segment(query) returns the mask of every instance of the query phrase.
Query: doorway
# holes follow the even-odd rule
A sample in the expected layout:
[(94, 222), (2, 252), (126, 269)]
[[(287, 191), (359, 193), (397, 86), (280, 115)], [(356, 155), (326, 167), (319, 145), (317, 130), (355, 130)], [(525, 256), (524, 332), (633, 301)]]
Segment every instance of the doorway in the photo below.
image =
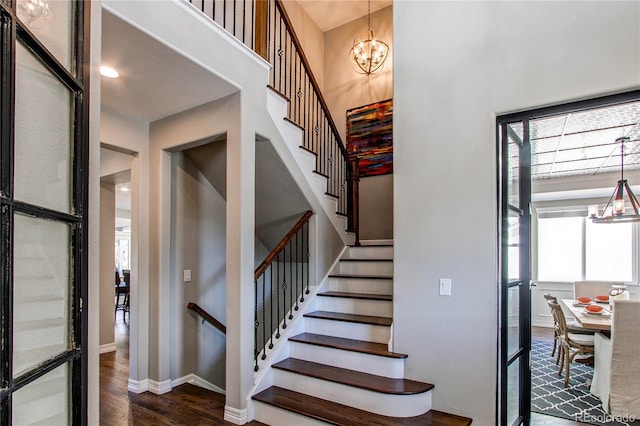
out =
[[(497, 118), (499, 181), (498, 193), (500, 217), (499, 229), (500, 269), (500, 338), (498, 415), (502, 425), (529, 424), (531, 416), (531, 332), (532, 322), (547, 318), (547, 326), (553, 326), (542, 295), (552, 287), (565, 286), (566, 293), (573, 297), (573, 281), (584, 279), (584, 275), (577, 275), (569, 281), (542, 281), (538, 275), (537, 235), (531, 231), (536, 229), (536, 201), (555, 199), (556, 204), (584, 205), (584, 218), (587, 214), (586, 203), (602, 202), (602, 197), (608, 197), (620, 174), (620, 159), (619, 148), (615, 143), (616, 138), (628, 134), (639, 127), (640, 111), (632, 104), (640, 100), (640, 90), (608, 96), (501, 116)], [(640, 169), (638, 154), (640, 147), (636, 135), (626, 149), (625, 170), (631, 171)], [(634, 276), (631, 281), (637, 282), (638, 278)]]

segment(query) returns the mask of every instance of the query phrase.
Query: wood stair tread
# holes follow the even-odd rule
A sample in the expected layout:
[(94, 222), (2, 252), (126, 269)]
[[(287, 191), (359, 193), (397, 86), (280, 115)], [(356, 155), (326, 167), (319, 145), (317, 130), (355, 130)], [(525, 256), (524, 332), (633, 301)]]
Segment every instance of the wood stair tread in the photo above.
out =
[(384, 294), (362, 293), (345, 292), (335, 291), (325, 291), (327, 292), (318, 293), (318, 296), (331, 297), (336, 297), (356, 299), (378, 300), (383, 301), (392, 301), (394, 297), (390, 294)]
[(393, 279), (393, 275), (377, 275), (355, 274), (332, 274), (328, 276), (330, 277), (328, 278), (344, 278), (367, 279), (378, 279), (389, 280)]
[(466, 426), (472, 424), (470, 419), (433, 410), (418, 416), (403, 418), (384, 416), (357, 409), (337, 403), (299, 393), (279, 387), (273, 386), (251, 397), (255, 400), (334, 425), (347, 425), (366, 424), (384, 426)]
[(407, 358), (406, 354), (397, 353), (388, 351), (387, 344), (330, 336), (305, 332), (289, 338), (289, 341), (344, 350), (348, 351), (399, 359)]
[(391, 326), (392, 322), (392, 318), (384, 317), (350, 314), (337, 312), (323, 311), (315, 311), (310, 313), (304, 314), (304, 317), (348, 322), (384, 326)]
[(413, 380), (401, 378), (390, 378), (332, 366), (309, 361), (292, 358), (288, 358), (273, 365), (272, 368), (291, 372), (302, 375), (358, 388), (386, 394), (399, 395), (413, 395), (423, 393), (429, 391), (434, 388), (434, 385)]

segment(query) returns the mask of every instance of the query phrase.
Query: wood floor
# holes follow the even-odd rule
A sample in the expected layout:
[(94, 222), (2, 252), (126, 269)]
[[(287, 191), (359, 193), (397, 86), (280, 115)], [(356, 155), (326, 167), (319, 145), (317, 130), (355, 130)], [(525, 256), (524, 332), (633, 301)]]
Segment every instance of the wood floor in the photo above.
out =
[[(119, 311), (116, 323), (116, 351), (100, 355), (100, 424), (104, 426), (143, 425), (234, 425), (224, 420), (224, 409), (225, 399), (223, 395), (188, 384), (180, 385), (165, 395), (156, 395), (149, 392), (138, 394), (128, 392), (127, 383), (129, 374), (128, 323), (123, 321)], [(581, 426), (586, 424), (533, 413), (530, 421), (532, 426), (552, 425), (557, 426)], [(549, 329), (533, 328), (533, 338), (539, 340), (552, 340), (552, 335)], [(265, 424), (253, 421), (247, 424), (256, 426)]]
[[(224, 420), (224, 412), (225, 396), (190, 384), (184, 384), (163, 395), (158, 395), (148, 392), (140, 394), (131, 393), (127, 390), (129, 371), (128, 324), (122, 321), (122, 314), (118, 312), (116, 324), (116, 351), (100, 355), (100, 425), (105, 426), (142, 425), (187, 425), (191, 426), (210, 425), (234, 425)], [(259, 422), (251, 422), (247, 425), (265, 425)]]

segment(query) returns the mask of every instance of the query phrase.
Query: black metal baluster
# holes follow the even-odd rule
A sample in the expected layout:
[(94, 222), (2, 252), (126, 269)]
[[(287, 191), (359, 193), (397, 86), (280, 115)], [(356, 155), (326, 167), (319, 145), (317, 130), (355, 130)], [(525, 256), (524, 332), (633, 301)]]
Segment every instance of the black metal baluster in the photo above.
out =
[(257, 310), (258, 302), (258, 284), (256, 280), (255, 285), (254, 310), (254, 356), (255, 362), (254, 371), (258, 371), (259, 367), (258, 366), (258, 354), (259, 356), (258, 347), (258, 329), (259, 325), (257, 315), (258, 317), (258, 308)]
[(281, 318), (280, 311), (280, 293), (279, 289), (280, 285), (280, 252), (277, 257), (278, 261), (277, 266), (277, 285), (278, 287), (276, 292), (277, 304), (277, 329), (276, 338), (279, 339), (280, 337), (280, 316)]
[(286, 312), (287, 314), (287, 306), (289, 306), (286, 301), (286, 292), (288, 284), (286, 274), (286, 246), (282, 250), (284, 263), (283, 264), (283, 281), (282, 285), (283, 299), (283, 316), (282, 314), (283, 323), (282, 328), (285, 329), (287, 328), (287, 320), (286, 322), (287, 317)]
[[(303, 293), (300, 287), (300, 281), (298, 278), (300, 275), (300, 267), (299, 269), (300, 261), (300, 249), (298, 245), (298, 240), (302, 231), (303, 230), (299, 230), (296, 234), (296, 312), (298, 309), (298, 296)], [(300, 300), (300, 302), (304, 302), (304, 295)]]
[[(289, 276), (290, 280), (289, 282), (290, 290), (290, 302), (291, 302), (289, 306), (293, 306), (294, 294), (293, 269), (293, 245), (291, 241), (288, 243), (289, 251), (289, 257), (290, 263), (289, 268), (290, 272)], [(289, 319), (293, 319), (293, 309), (290, 310)], [(297, 307), (297, 296), (295, 297), (296, 303), (296, 309)]]
[(311, 245), (309, 239), (309, 222), (308, 222), (304, 224), (304, 227), (307, 238), (307, 249), (305, 250), (306, 254), (307, 268), (307, 289), (306, 293), (309, 294), (309, 269), (311, 269), (309, 263), (309, 259), (310, 255), (309, 253), (309, 249)]
[(270, 331), (269, 329), (270, 336), (270, 340), (269, 349), (273, 349), (274, 345), (273, 340), (273, 332), (275, 328), (273, 319), (274, 315), (273, 316), (274, 311), (273, 307), (274, 299), (274, 284), (273, 263), (269, 266), (270, 282), (270, 289), (269, 302), (270, 308), (269, 313), (270, 321)]
[(300, 291), (301, 297), (300, 301), (303, 303), (305, 299), (304, 298), (304, 259), (305, 239), (304, 228), (306, 225), (305, 223), (302, 228), (300, 232), (301, 236), (301, 245), (299, 254), (299, 261), (301, 265), (301, 289)]
[[(262, 275), (262, 324), (263, 332), (262, 347), (265, 348), (268, 340), (267, 335), (266, 319), (265, 315), (266, 307), (266, 271)], [(266, 349), (264, 349), (262, 359), (264, 360), (266, 357)]]

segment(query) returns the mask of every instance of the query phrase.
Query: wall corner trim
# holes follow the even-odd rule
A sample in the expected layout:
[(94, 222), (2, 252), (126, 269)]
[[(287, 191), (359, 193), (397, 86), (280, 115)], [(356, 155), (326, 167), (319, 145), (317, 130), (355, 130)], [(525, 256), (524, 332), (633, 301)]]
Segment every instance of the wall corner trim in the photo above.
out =
[(152, 380), (148, 380), (148, 390), (154, 394), (159, 395), (167, 393), (172, 390), (172, 383), (170, 379), (160, 382)]
[(128, 381), (128, 391), (138, 394), (145, 392), (149, 390), (149, 383), (148, 379), (138, 381), (130, 379)]
[(99, 346), (99, 354), (103, 354), (105, 353), (112, 352), (116, 351), (116, 344), (115, 342), (111, 342), (111, 343), (104, 344)]
[(224, 414), (224, 420), (236, 424), (240, 425), (244, 424), (248, 422), (247, 409), (241, 409), (243, 410), (238, 409), (225, 405)]

